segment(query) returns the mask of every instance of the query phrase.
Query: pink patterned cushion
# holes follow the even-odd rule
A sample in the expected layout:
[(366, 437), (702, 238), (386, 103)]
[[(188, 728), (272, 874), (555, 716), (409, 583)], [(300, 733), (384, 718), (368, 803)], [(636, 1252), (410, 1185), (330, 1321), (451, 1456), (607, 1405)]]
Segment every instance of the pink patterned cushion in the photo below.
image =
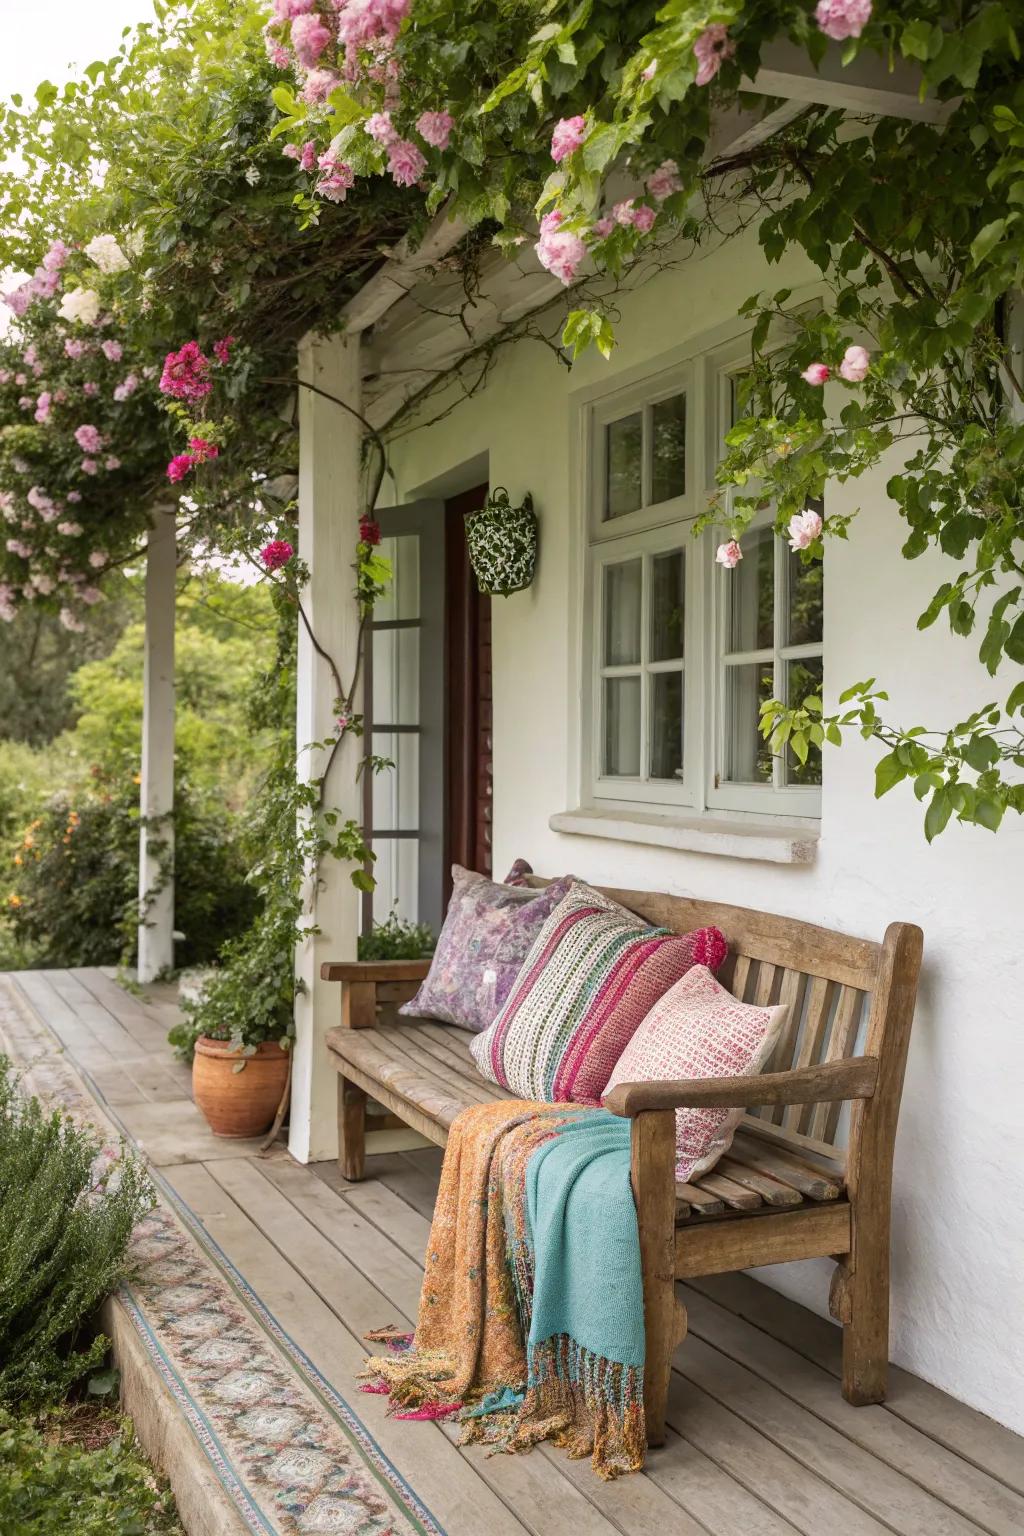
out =
[[(678, 1079), (738, 1076), (760, 1072), (770, 1056), (789, 1012), (788, 1006), (762, 1007), (739, 1003), (703, 965), (696, 965), (658, 1000), (636, 1031), (612, 1071), (603, 1091), (607, 1095), (616, 1084)], [(686, 1108), (676, 1110), (676, 1178), (686, 1183), (708, 1172), (728, 1149), (744, 1110), (723, 1108)]]
[(722, 934), (713, 927), (682, 935), (651, 926), (579, 881), (546, 921), (526, 959), (505, 1004), (489, 1028), (469, 1046), (482, 1075), (517, 1094), (538, 1101), (596, 1103), (620, 1054), (657, 999), (696, 962), (718, 967), (728, 951)]

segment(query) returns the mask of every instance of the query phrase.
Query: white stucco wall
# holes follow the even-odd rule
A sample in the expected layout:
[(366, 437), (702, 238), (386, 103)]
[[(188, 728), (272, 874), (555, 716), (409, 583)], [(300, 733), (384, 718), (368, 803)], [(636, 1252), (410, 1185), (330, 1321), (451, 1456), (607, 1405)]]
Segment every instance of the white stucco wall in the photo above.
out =
[[(571, 392), (644, 362), (734, 316), (738, 302), (757, 287), (779, 287), (791, 274), (763, 268), (755, 246), (739, 243), (654, 281), (623, 302), (619, 345), (610, 363), (588, 357), (571, 375), (538, 343), (522, 343), (499, 358), (486, 388), (437, 424), (399, 438), (392, 451), (401, 499), (413, 496), (481, 453), (489, 454), (490, 482), (533, 493), (541, 519), (542, 549), (537, 579), (530, 591), (493, 603), (495, 722), (495, 869), (523, 855), (542, 873), (574, 872), (592, 880), (723, 900), (798, 916), (867, 937), (878, 937), (893, 918), (918, 922), (925, 932), (925, 961), (898, 1137), (895, 1172), (892, 1359), (1017, 1430), (1024, 1430), (1024, 1202), (1020, 1197), (1024, 1136), (1020, 1105), (1024, 1046), (1021, 878), (1024, 826), (1012, 817), (998, 835), (953, 825), (930, 849), (923, 839), (921, 809), (905, 788), (876, 803), (872, 795), (876, 748), (857, 739), (826, 755), (820, 849), (812, 867), (776, 865), (553, 833), (547, 817), (575, 805), (574, 722), (579, 710), (573, 659), (580, 550), (570, 521)], [(826, 568), (825, 697), (873, 674), (892, 694), (891, 716), (904, 723), (946, 724), (1008, 688), (982, 673), (971, 643), (951, 637), (940, 625), (920, 634), (914, 620), (947, 568), (938, 557), (907, 563), (898, 554), (904, 533), (877, 474), (829, 495), (829, 513), (862, 508), (847, 543), (829, 544)], [(764, 1270), (759, 1277), (825, 1313), (830, 1265), (824, 1261)]]

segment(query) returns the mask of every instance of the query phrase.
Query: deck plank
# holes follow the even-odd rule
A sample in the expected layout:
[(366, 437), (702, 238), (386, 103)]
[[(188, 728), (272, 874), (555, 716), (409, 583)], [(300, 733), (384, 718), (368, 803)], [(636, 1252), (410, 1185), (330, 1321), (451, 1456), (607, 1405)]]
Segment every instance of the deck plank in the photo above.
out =
[[(1024, 1441), (1009, 1429), (902, 1368), (890, 1365), (890, 1384), (885, 1409), (1016, 1492), (1024, 1495)], [(687, 1283), (765, 1331), (795, 1353), (811, 1360), (837, 1378), (841, 1370), (841, 1332), (835, 1325), (774, 1290), (741, 1273), (699, 1279)]]
[(699, 1292), (688, 1288), (685, 1296), (691, 1334), (748, 1369), (883, 1462), (970, 1519), (993, 1536), (1017, 1536), (1024, 1531), (1024, 1499), (881, 1406), (851, 1407), (836, 1390), (836, 1379), (824, 1369), (802, 1357)]
[[(224, 1252), (254, 1288), (276, 1319), (343, 1397), (353, 1397), (353, 1384), (365, 1357), (365, 1346), (295, 1267), (262, 1232), (206, 1167), (195, 1164), (173, 1168), (166, 1176), (175, 1190), (200, 1218)], [(387, 1455), (450, 1534), (486, 1531), (488, 1536), (523, 1536), (529, 1529), (492, 1490), (433, 1424), (403, 1422), (387, 1415), (387, 1402), (380, 1396), (362, 1395), (357, 1400), (359, 1416)], [(272, 1187), (263, 1180), (264, 1189), (273, 1196)]]

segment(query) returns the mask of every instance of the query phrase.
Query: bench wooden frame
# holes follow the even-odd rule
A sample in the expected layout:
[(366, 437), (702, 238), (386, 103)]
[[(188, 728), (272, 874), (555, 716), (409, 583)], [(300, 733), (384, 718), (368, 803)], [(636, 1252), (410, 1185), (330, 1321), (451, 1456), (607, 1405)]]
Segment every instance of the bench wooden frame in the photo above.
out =
[[(621, 1084), (607, 1097), (606, 1108), (632, 1121), (631, 1167), (643, 1268), (646, 1335), (645, 1406), (650, 1444), (662, 1444), (672, 1354), (686, 1332), (686, 1312), (676, 1295), (675, 1280), (816, 1256), (835, 1259), (829, 1307), (843, 1328), (842, 1394), (852, 1404), (878, 1403), (885, 1397), (888, 1356), (891, 1187), (894, 1143), (922, 952), (922, 931), (912, 924), (892, 923), (879, 944), (773, 914), (687, 898), (606, 888), (606, 893), (648, 921), (682, 932), (711, 923), (723, 929), (731, 948), (720, 978), (748, 1002), (789, 1004), (789, 1022), (766, 1072), (755, 1077)], [(428, 970), (428, 961), (326, 963), (321, 977), (341, 983), (341, 1026), (327, 1035), (338, 1080), (339, 1164), (345, 1179), (363, 1178), (368, 1095), (413, 1128), (443, 1147), (451, 1120), (466, 1103), (503, 1095), (474, 1072), (461, 1032), (415, 1019), (388, 1025), (396, 1004), (411, 997)], [(675, 1185), (674, 1109), (701, 1106), (741, 1107), (748, 1112), (727, 1160), (693, 1186)], [(839, 1145), (843, 1104), (850, 1104), (845, 1150)], [(424, 1051), (414, 1044), (421, 1026)]]

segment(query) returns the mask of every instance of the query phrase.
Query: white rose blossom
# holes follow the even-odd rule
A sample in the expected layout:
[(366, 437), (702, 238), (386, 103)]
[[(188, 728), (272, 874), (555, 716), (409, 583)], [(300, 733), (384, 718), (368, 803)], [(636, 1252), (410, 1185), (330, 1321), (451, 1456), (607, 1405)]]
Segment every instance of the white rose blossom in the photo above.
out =
[(115, 236), (110, 233), (95, 236), (84, 248), (85, 253), (103, 273), (111, 274), (128, 270), (129, 262)]
[(70, 321), (79, 321), (84, 324), (95, 324), (100, 314), (100, 296), (95, 290), (88, 288), (78, 288), (66, 292), (62, 298), (59, 312), (62, 319)]

